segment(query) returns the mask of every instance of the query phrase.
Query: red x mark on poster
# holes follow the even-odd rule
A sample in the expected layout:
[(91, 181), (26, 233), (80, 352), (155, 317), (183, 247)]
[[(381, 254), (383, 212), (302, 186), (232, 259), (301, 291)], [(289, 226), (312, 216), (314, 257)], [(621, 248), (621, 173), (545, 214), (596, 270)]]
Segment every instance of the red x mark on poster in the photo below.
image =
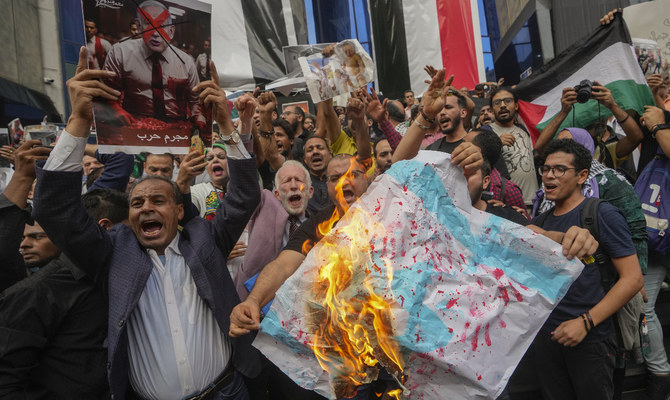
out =
[(169, 10), (165, 10), (154, 19), (149, 14), (145, 9), (139, 8), (138, 10), (141, 15), (145, 18), (148, 24), (154, 28), (148, 29), (142, 33), (145, 42), (149, 40), (153, 34), (155, 29), (167, 42), (172, 41), (170, 37), (162, 26), (164, 22), (168, 19), (170, 15)]

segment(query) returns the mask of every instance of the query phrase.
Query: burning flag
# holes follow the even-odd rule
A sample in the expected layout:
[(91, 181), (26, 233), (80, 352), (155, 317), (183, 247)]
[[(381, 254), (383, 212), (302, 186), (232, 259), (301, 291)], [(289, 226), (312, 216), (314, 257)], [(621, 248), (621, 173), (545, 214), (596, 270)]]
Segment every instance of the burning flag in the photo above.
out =
[(326, 236), (316, 244), (298, 270), (278, 291), (254, 344), (274, 363), (300, 385), (332, 399), (352, 396), (360, 385), (374, 381), (382, 367), (395, 379), (401, 389), (388, 394), (397, 398), (424, 399), (492, 398), (500, 394), (521, 358), (551, 311), (581, 272), (583, 263), (565, 259), (558, 244), (523, 227), (472, 208), (462, 171), (450, 164), (448, 154), (421, 151), (416, 159), (398, 163), (379, 178)]

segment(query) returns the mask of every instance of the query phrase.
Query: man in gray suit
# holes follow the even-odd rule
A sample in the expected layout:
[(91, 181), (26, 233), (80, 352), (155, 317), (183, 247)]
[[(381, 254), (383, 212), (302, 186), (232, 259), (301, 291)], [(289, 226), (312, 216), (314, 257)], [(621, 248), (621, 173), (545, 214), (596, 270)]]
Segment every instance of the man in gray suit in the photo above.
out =
[[(203, 106), (212, 108), (228, 148), (230, 180), (229, 191), (212, 222), (195, 217), (183, 223), (183, 229), (178, 231), (178, 222), (185, 214), (181, 193), (175, 184), (163, 177), (150, 176), (135, 182), (130, 192), (129, 226), (119, 224), (107, 232), (87, 215), (80, 202), (81, 161), (92, 118), (92, 98), (97, 97), (118, 101), (119, 92), (101, 82), (113, 72), (86, 69), (86, 51), (82, 47), (76, 74), (67, 84), (73, 111), (66, 127), (45, 165), (37, 168), (38, 181), (33, 214), (61, 251), (107, 292), (109, 300), (108, 339), (108, 377), (113, 398), (178, 399), (219, 399), (223, 397), (246, 400), (248, 395), (240, 374), (255, 376), (260, 368), (258, 354), (251, 346), (251, 338), (232, 338), (226, 333), (232, 309), (239, 300), (226, 266), (226, 259), (259, 201), (260, 193), (255, 166), (255, 157), (249, 154), (242, 143), (251, 139), (249, 134), (238, 135), (228, 114), (225, 93), (220, 89), (215, 68), (211, 65), (213, 81), (202, 82), (194, 88)], [(194, 161), (194, 170), (204, 168), (204, 156), (197, 156)]]

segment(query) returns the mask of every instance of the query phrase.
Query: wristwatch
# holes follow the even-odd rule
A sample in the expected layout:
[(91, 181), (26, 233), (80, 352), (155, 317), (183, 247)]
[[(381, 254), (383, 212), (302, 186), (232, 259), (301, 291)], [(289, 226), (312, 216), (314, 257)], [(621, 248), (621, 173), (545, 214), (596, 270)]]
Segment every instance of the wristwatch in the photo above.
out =
[(230, 145), (239, 143), (241, 140), (238, 132), (236, 128), (228, 135), (220, 135), (221, 139), (225, 144)]
[(656, 124), (658, 125), (654, 125), (651, 129), (652, 136), (655, 137), (656, 134), (659, 130), (670, 129), (670, 124)]

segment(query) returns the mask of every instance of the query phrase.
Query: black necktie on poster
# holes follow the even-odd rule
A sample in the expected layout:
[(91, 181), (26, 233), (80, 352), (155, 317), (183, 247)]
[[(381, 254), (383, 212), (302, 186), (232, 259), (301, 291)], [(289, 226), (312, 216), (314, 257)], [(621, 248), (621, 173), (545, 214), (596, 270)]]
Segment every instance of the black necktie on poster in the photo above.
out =
[(299, 226), (298, 221), (299, 223), (299, 218), (298, 216), (290, 215), (289, 218), (289, 238), (291, 238)]
[(210, 72), (210, 56), (208, 53), (206, 56), (206, 71), (205, 76), (207, 79), (211, 79)]
[(166, 114), (165, 109), (163, 88), (162, 69), (160, 62), (160, 54), (155, 53), (152, 57), (153, 64), (152, 65), (152, 80), (151, 84), (153, 99), (153, 103), (154, 117), (158, 119), (164, 118)]

